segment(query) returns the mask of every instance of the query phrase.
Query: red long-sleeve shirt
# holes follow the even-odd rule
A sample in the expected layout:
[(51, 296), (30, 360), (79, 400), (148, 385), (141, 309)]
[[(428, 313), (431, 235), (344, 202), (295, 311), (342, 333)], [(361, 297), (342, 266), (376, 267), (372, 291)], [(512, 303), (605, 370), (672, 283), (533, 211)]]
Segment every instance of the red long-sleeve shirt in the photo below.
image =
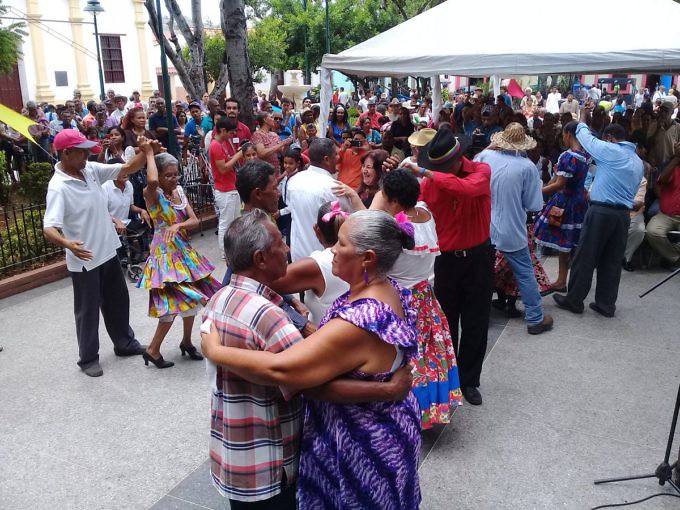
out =
[(488, 164), (470, 161), (464, 157), (461, 177), (449, 173), (431, 172), (433, 178), (426, 178), (422, 180), (420, 199), (425, 202), (434, 216), (440, 249), (444, 251), (463, 250), (474, 247), (489, 239), (491, 213), (490, 168)]

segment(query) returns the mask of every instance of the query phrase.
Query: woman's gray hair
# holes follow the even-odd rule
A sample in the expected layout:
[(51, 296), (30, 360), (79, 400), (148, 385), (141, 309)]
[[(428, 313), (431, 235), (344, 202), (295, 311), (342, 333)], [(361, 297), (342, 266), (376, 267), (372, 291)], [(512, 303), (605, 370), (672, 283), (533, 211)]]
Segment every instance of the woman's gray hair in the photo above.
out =
[(274, 240), (265, 225), (272, 222), (269, 215), (260, 209), (253, 209), (252, 211), (243, 215), (232, 222), (225, 233), (224, 242), (225, 259), (235, 273), (251, 268), (253, 264), (253, 256), (256, 251), (267, 251), (271, 246)]
[(170, 166), (178, 166), (178, 161), (175, 157), (170, 154), (166, 152), (162, 152), (154, 156), (155, 163), (157, 168), (160, 173), (166, 168)]
[(377, 258), (376, 270), (379, 276), (384, 276), (389, 273), (403, 249), (414, 249), (414, 239), (405, 232), (393, 217), (384, 211), (374, 210), (363, 210), (353, 213), (349, 218), (350, 225), (348, 236), (355, 248), (358, 255), (362, 255), (370, 250), (375, 251)]

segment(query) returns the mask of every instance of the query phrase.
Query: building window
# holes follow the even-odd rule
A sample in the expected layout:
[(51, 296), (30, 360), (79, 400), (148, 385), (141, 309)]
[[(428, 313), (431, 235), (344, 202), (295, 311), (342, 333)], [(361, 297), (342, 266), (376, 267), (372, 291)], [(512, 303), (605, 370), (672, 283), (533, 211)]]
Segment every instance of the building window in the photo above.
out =
[(60, 87), (63, 86), (68, 86), (68, 76), (66, 71), (55, 71), (55, 78), (56, 86)]
[(104, 72), (105, 83), (124, 83), (125, 79), (120, 36), (108, 35), (100, 35), (102, 58), (102, 64)]

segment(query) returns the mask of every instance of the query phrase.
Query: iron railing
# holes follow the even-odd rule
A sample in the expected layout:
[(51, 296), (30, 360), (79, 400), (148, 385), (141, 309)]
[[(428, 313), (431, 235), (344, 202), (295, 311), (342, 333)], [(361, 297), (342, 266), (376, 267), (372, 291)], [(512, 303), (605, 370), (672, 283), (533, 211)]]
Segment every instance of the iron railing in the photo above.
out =
[(63, 253), (63, 248), (59, 247), (48, 242), (43, 235), (43, 219), (45, 211), (45, 204), (0, 208), (0, 278), (6, 277), (12, 274), (57, 257)]

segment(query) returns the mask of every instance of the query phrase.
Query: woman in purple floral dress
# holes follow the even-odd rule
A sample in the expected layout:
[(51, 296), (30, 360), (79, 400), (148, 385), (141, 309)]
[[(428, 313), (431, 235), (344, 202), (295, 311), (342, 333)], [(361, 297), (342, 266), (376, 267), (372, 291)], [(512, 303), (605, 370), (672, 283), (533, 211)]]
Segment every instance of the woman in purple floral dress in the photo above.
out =
[[(401, 224), (384, 211), (361, 211), (352, 214), (339, 231), (337, 244), (333, 248), (333, 273), (350, 284), (350, 291), (336, 300), (323, 319), (317, 332), (280, 353), (222, 347), (215, 328), (203, 338), (203, 352), (211, 361), (224, 366), (244, 378), (262, 384), (275, 384), (294, 391), (317, 387), (340, 376), (368, 381), (385, 381), (417, 354), (416, 313), (410, 306), (410, 293), (386, 277), (403, 248), (414, 249), (412, 224)], [(305, 419), (300, 453), (299, 504), (301, 509), (418, 509), (421, 500), (417, 470), (420, 447), (420, 414), (416, 400), (412, 392), (403, 401), (342, 404), (310, 399), (306, 390)]]

